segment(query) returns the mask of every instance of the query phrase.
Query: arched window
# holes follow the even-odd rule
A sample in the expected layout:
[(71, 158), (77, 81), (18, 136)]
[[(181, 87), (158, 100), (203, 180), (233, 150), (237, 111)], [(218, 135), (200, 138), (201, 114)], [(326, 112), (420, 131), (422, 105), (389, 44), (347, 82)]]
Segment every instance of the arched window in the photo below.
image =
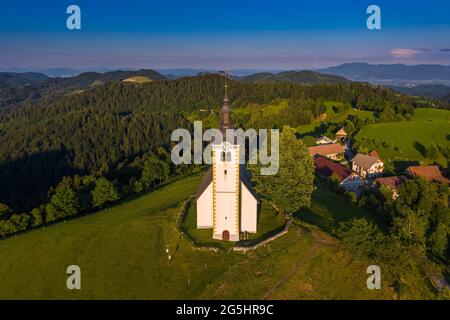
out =
[(228, 151), (227, 154), (227, 162), (231, 162), (232, 160), (232, 155), (230, 151)]
[(221, 153), (221, 160), (222, 162), (226, 161), (226, 160), (225, 156), (226, 158), (225, 153), (223, 150)]

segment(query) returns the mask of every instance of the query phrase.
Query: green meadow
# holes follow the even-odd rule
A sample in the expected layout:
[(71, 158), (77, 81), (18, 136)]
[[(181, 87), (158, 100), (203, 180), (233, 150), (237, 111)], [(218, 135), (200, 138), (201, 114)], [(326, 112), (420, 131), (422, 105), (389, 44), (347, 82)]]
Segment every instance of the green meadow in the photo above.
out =
[(443, 147), (450, 147), (450, 111), (437, 109), (416, 109), (414, 117), (411, 121), (375, 124), (366, 126), (355, 136), (356, 141), (361, 141), (365, 139), (377, 141), (379, 145), (377, 150), (383, 159), (398, 160), (421, 160), (424, 158), (423, 149), (433, 144)]
[[(366, 266), (353, 258), (336, 240), (321, 230), (336, 222), (359, 215), (356, 209), (346, 210), (342, 199), (331, 193), (319, 193), (314, 197), (311, 211), (306, 211), (299, 216), (308, 222), (293, 225), (288, 233), (266, 246), (245, 254), (224, 250), (214, 252), (194, 250), (188, 240), (179, 234), (176, 223), (182, 203), (197, 190), (200, 180), (200, 175), (194, 175), (168, 185), (153, 192), (91, 215), (34, 230), (0, 242), (0, 299), (193, 299), (202, 298), (221, 299), (262, 298), (285, 299), (391, 299), (392, 295), (391, 289), (371, 290), (366, 289)], [(81, 269), (81, 290), (68, 290), (66, 286), (66, 268), (70, 265), (78, 265)], [(260, 220), (261, 234), (281, 222), (267, 206)], [(324, 224), (317, 216), (323, 216)], [(173, 258), (169, 263), (168, 254)]]
[(323, 104), (326, 106), (326, 111), (322, 118), (315, 122), (297, 127), (297, 132), (302, 135), (308, 134), (312, 134), (321, 124), (334, 123), (338, 124), (342, 123), (351, 115), (355, 116), (363, 120), (368, 119), (374, 120), (374, 113), (370, 111), (358, 110), (352, 108), (345, 111), (336, 113), (333, 109), (334, 106), (340, 106), (342, 103), (331, 101), (327, 101)]

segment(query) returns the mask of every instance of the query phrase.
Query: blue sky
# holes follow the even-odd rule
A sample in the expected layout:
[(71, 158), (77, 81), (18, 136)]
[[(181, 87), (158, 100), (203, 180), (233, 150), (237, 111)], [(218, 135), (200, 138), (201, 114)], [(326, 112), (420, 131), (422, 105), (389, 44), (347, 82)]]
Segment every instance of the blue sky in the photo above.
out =
[[(450, 2), (438, 0), (416, 1), (367, 1), (363, 0), (323, 1), (280, 0), (274, 1), (256, 0), (224, 0), (108, 1), (9, 1), (0, 5), (0, 67), (46, 68), (55, 67), (90, 68), (94, 67), (167, 68), (272, 69), (313, 69), (350, 62), (389, 63), (404, 63), (408, 64), (429, 63), (450, 64), (450, 6)], [(379, 4), (382, 14), (382, 30), (369, 31), (366, 27), (366, 8), (371, 4)], [(80, 5), (82, 30), (70, 31), (66, 28), (66, 7), (71, 4)]]

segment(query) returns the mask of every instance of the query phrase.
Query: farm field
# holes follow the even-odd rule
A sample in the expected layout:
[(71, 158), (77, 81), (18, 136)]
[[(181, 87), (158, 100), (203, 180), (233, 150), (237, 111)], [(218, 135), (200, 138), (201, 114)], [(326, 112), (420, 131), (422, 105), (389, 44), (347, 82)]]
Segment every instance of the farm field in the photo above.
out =
[(417, 109), (414, 118), (410, 121), (374, 124), (364, 127), (356, 136), (356, 141), (361, 141), (365, 139), (377, 141), (379, 146), (377, 150), (383, 159), (396, 160), (421, 160), (425, 157), (422, 152), (423, 148), (434, 144), (441, 147), (450, 147), (450, 111), (435, 109)]
[[(0, 242), (0, 299), (143, 299), (248, 298), (327, 299), (376, 299), (393, 298), (389, 288), (378, 291), (367, 290), (365, 285), (366, 273), (365, 266), (354, 259), (340, 246), (339, 242), (316, 228), (293, 226), (287, 234), (265, 247), (244, 255), (220, 249), (218, 253), (194, 251), (187, 240), (181, 236), (176, 228), (176, 221), (182, 202), (197, 189), (200, 179), (198, 174), (173, 183), (151, 193), (95, 214), (26, 233)], [(81, 266), (82, 290), (69, 291), (66, 287), (66, 267), (73, 264)], [(169, 265), (166, 252), (167, 244), (172, 258)], [(353, 216), (353, 212), (349, 212), (344, 218)], [(321, 212), (316, 203), (314, 211)]]

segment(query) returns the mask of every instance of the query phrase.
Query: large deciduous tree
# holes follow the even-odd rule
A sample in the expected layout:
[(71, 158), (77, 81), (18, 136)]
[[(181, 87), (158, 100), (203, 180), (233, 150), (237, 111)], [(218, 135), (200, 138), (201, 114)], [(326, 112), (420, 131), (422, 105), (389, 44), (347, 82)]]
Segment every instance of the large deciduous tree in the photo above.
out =
[(93, 205), (97, 207), (102, 206), (107, 203), (117, 200), (119, 196), (118, 192), (114, 184), (105, 178), (101, 178), (97, 179), (95, 188), (92, 191), (92, 197)]
[(277, 175), (272, 175), (264, 176), (260, 174), (260, 166), (251, 166), (250, 168), (253, 174), (253, 181), (258, 192), (263, 196), (269, 199), (280, 209), (289, 213), (295, 212), (304, 207), (309, 207), (311, 202), (311, 195), (313, 190), (314, 170), (312, 159), (304, 143), (296, 137), (294, 129), (285, 125), (280, 135), (279, 150), (279, 169)]

